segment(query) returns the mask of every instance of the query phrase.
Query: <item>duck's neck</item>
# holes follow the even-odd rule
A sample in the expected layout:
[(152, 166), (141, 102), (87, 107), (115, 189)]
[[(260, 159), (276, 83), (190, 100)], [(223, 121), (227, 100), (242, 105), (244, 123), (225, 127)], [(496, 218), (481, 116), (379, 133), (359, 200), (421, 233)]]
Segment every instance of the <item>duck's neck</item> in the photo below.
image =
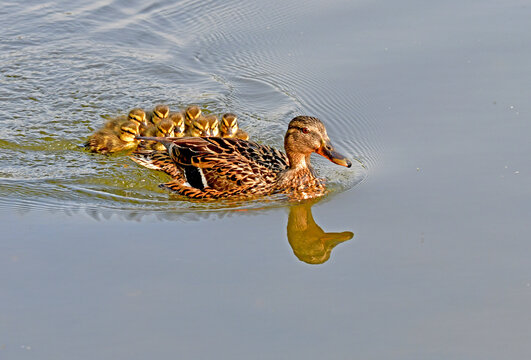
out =
[(290, 170), (299, 171), (303, 172), (306, 171), (311, 171), (310, 156), (312, 154), (292, 153), (287, 153), (287, 155), (289, 162)]

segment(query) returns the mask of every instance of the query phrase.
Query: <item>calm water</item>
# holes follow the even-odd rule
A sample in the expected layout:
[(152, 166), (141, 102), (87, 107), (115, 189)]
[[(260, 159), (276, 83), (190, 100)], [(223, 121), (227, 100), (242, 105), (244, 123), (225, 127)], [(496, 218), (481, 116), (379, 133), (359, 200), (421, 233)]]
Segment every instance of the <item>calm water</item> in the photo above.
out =
[[(531, 9), (525, 1), (451, 1), (434, 4), (418, 1), (298, 1), (265, 3), (198, 1), (137, 3), (105, 0), (87, 4), (80, 2), (2, 3), (0, 10), (0, 226), (0, 359), (145, 359), (149, 358), (232, 359), (519, 359), (531, 357), (531, 244), (528, 232), (531, 207), (530, 113)], [(293, 205), (281, 202), (197, 203), (176, 200), (156, 186), (167, 177), (134, 165), (127, 157), (90, 155), (78, 146), (107, 119), (137, 106), (148, 108), (162, 102), (176, 109), (194, 103), (214, 113), (235, 112), (254, 140), (280, 147), (288, 121), (298, 113), (319, 116), (326, 124), (333, 143), (346, 155), (360, 159), (367, 168), (344, 169), (317, 157), (312, 158), (321, 175), (329, 180), (332, 193), (321, 201)]]

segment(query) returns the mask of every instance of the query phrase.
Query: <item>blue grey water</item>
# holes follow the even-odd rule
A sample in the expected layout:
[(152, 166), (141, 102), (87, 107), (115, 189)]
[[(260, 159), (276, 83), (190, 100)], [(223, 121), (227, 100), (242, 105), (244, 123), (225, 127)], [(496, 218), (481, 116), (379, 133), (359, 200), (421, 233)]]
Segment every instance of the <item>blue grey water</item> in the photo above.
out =
[[(98, 1), (3, 2), (0, 11), (0, 227), (0, 359), (324, 359), (522, 359), (531, 356), (531, 279), (529, 221), (531, 213), (530, 107), (531, 9), (527, 1), (311, 1), (143, 1), (104, 0)], [(336, 148), (366, 165), (345, 169), (313, 156), (318, 172), (330, 182), (331, 194), (321, 201), (293, 205), (280, 202), (192, 203), (176, 199), (156, 186), (166, 177), (138, 166), (123, 155), (107, 156), (88, 154), (79, 145), (108, 118), (138, 106), (147, 108), (164, 102), (174, 109), (197, 103), (212, 113), (231, 111), (239, 115), (242, 127), (257, 141), (280, 147), (287, 123), (297, 113), (321, 117)]]

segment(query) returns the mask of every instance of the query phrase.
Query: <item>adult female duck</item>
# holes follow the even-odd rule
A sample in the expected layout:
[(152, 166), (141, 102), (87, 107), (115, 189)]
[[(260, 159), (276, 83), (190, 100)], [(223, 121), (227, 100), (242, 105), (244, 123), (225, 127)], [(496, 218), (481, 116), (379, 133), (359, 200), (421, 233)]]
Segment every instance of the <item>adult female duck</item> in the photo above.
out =
[(291, 198), (300, 199), (322, 196), (325, 192), (325, 186), (322, 180), (316, 177), (310, 163), (310, 154), (315, 152), (342, 166), (351, 167), (351, 162), (333, 149), (323, 123), (315, 117), (299, 116), (290, 121), (284, 140), (285, 154), (271, 147), (240, 139), (215, 137), (177, 138), (137, 137), (142, 140), (155, 140), (165, 145), (167, 151), (138, 151), (131, 156), (134, 161), (148, 168), (164, 171), (172, 176), (173, 180), (160, 186), (191, 198), (202, 199), (245, 198), (281, 193), (286, 194)]

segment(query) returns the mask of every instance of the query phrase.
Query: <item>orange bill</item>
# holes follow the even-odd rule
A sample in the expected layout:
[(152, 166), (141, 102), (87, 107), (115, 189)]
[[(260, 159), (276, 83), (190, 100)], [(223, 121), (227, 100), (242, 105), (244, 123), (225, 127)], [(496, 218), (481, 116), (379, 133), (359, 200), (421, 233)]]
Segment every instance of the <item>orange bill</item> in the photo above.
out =
[(315, 152), (323, 156), (331, 161), (336, 164), (350, 168), (352, 165), (351, 161), (348, 159), (343, 155), (337, 152), (333, 147), (330, 142), (324, 142), (323, 141), (322, 146)]

